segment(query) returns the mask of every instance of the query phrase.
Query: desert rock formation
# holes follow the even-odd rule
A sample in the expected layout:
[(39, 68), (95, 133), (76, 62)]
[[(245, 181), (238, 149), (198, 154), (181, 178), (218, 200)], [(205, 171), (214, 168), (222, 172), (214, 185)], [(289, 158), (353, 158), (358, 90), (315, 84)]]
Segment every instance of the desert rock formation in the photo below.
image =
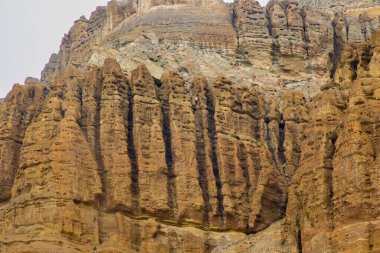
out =
[(378, 143), (380, 139), (377, 104), (380, 98), (378, 7), (371, 4), (327, 13), (321, 4), (315, 7), (288, 0), (271, 0), (265, 8), (255, 1), (237, 0), (229, 5), (216, 0), (167, 2), (163, 1), (112, 1), (104, 7), (98, 7), (88, 19), (81, 17), (64, 37), (59, 52), (53, 55), (41, 75), (41, 79), (27, 78), (24, 85), (16, 85), (0, 105), (0, 252), (142, 252), (146, 253), (277, 252), (374, 252), (379, 249), (378, 232)]
[(300, 144), (301, 151), (299, 163), (290, 188), (286, 215), (284, 219), (272, 225), (267, 229), (239, 243), (226, 247), (221, 247), (214, 252), (375, 252), (379, 250), (378, 206), (379, 192), (378, 177), (378, 152), (379, 130), (378, 126), (379, 76), (378, 55), (380, 35), (378, 31), (368, 43), (345, 48), (343, 55), (333, 81), (322, 87), (323, 91), (315, 97), (308, 107), (306, 113), (310, 115), (308, 123), (304, 125), (302, 137)]

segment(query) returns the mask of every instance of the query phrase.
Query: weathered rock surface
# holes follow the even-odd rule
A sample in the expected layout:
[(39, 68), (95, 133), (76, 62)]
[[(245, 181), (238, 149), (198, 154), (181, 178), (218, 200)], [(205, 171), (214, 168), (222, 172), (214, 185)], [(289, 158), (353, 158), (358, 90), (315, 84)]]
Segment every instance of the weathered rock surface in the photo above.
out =
[[(90, 66), (82, 70), (71, 65), (56, 75), (47, 94), (41, 85), (28, 83), (24, 86), (16, 86), (3, 103), (4, 124), (9, 124), (6, 117), (11, 107), (27, 111), (25, 124), (23, 113), (12, 114), (12, 119), (19, 124), (11, 128), (24, 131), (16, 147), (5, 145), (1, 156), (5, 164), (11, 164), (0, 178), (6, 185), (0, 213), (1, 220), (0, 243), (1, 250), (18, 252), (23, 244), (30, 243), (33, 236), (32, 249), (36, 251), (49, 247), (62, 251), (75, 251), (72, 247), (84, 250), (94, 248), (99, 252), (110, 250), (134, 250), (142, 252), (166, 252), (171, 248), (180, 250), (172, 236), (186, 242), (183, 249), (192, 252), (207, 252), (219, 244), (244, 237), (244, 233), (262, 230), (284, 216), (288, 184), (293, 172), (284, 170), (286, 152), (291, 153), (298, 137), (298, 131), (283, 129), (286, 119), (281, 118), (277, 104), (267, 109), (262, 94), (256, 89), (237, 85), (221, 76), (208, 83), (204, 77), (196, 77), (190, 82), (185, 82), (181, 76), (171, 71), (164, 73), (161, 79), (154, 79), (145, 66), (141, 65), (127, 77), (115, 60), (106, 59), (103, 67)], [(289, 111), (287, 118), (297, 124), (303, 120), (291, 114), (302, 102), (292, 109), (294, 97), (290, 96), (286, 107)], [(28, 100), (20, 106), (15, 100), (25, 95)], [(283, 145), (289, 131), (289, 150)], [(221, 232), (226, 230), (238, 231), (241, 233)]]
[[(377, 57), (379, 46), (379, 35), (377, 31), (370, 42), (345, 49), (335, 77), (334, 82), (324, 87), (322, 92), (314, 98), (308, 107), (309, 117), (308, 123), (304, 124), (302, 136), (300, 143), (301, 150), (299, 164), (293, 178), (289, 193), (286, 217), (283, 221), (275, 224), (266, 230), (246, 240), (214, 251), (216, 252), (259, 252), (268, 247), (268, 252), (375, 252), (379, 250), (380, 244), (378, 237), (379, 230), (378, 217), (379, 188), (378, 183), (378, 143), (379, 139), (378, 126), (378, 98), (379, 81), (378, 68), (370, 68), (378, 63)], [(281, 244), (276, 241), (270, 241), (273, 237), (286, 243)]]
[(24, 141), (25, 131), (32, 122), (33, 118), (38, 114), (41, 109), (40, 108), (45, 96), (46, 90), (38, 81), (38, 83), (31, 79), (26, 80), (27, 85), (23, 86), (16, 84), (5, 100), (1, 103), (0, 140), (0, 203), (7, 201), (11, 198), (11, 191), (18, 168), (19, 167), (20, 151)]
[(379, 5), (380, 3), (378, 0), (363, 0), (359, 1), (351, 0), (333, 0), (335, 1), (329, 0), (299, 0), (299, 1), (302, 5), (306, 5), (313, 6), (325, 11), (339, 11), (343, 10), (344, 11), (354, 9), (366, 8), (374, 6)]
[(204, 75), (209, 82), (216, 76), (222, 75), (239, 84), (257, 85), (267, 94), (280, 98), (283, 88), (300, 90), (308, 99), (319, 91), (320, 80), (327, 81), (329, 77), (328, 70), (334, 72), (340, 56), (343, 45), (363, 42), (370, 38), (373, 30), (377, 28), (379, 23), (379, 10), (375, 5), (368, 5), (364, 8), (338, 12), (337, 17), (333, 15), (309, 6), (302, 6), (295, 0), (271, 0), (266, 7), (261, 7), (256, 0), (237, 0), (228, 7), (220, 1), (181, 1), (177, 2), (143, 1), (119, 1), (113, 0), (105, 7), (99, 7), (88, 20), (83, 17), (76, 21), (69, 33), (63, 39), (59, 53), (53, 56), (42, 73), (42, 81), (48, 85), (56, 72), (62, 70), (69, 64), (85, 67), (89, 64), (103, 65), (106, 58), (116, 58), (123, 70), (135, 69), (140, 63), (145, 64), (155, 78), (159, 79), (165, 71), (171, 70), (181, 75), (188, 82), (193, 76)]
[(88, 20), (81, 17), (63, 39), (59, 53), (53, 55), (42, 73), (43, 86), (38, 79), (27, 78), (24, 85), (16, 85), (0, 105), (0, 252), (199, 252), (319, 252), (376, 252), (380, 249), (378, 221), (379, 211), (378, 158), (380, 137), (378, 104), (380, 93), (378, 7), (370, 5), (346, 9), (331, 8), (335, 14), (290, 0), (271, 0), (265, 8), (250, 0), (238, 0), (228, 6), (216, 0), (184, 1), (127, 1), (110, 1), (106, 7), (98, 7)]

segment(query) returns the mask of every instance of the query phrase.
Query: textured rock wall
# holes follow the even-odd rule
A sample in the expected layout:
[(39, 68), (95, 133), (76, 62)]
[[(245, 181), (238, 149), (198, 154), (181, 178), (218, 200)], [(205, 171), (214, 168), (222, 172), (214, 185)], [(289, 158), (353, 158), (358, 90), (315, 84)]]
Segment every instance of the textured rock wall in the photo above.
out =
[[(289, 183), (295, 168), (286, 169), (285, 163), (298, 164), (299, 157), (292, 151), (298, 149), (298, 134), (305, 117), (301, 111), (305, 101), (292, 94), (285, 96), (287, 116), (282, 116), (276, 103), (267, 105), (262, 94), (256, 89), (237, 85), (221, 76), (208, 83), (204, 77), (197, 77), (187, 83), (176, 73), (168, 71), (159, 79), (153, 78), (145, 66), (141, 65), (127, 77), (115, 60), (107, 59), (103, 67), (90, 66), (84, 69), (70, 66), (57, 74), (48, 91), (39, 84), (16, 86), (2, 105), (3, 125), (18, 123), (11, 128), (24, 132), (8, 138), (21, 138), (16, 148), (4, 144), (5, 151), (0, 153), (2, 161), (12, 165), (0, 178), (7, 186), (0, 211), (0, 250), (19, 252), (25, 243), (31, 243), (36, 252), (50, 246), (55, 250), (74, 251), (75, 247), (84, 250), (92, 248), (99, 251), (131, 249), (142, 252), (208, 252), (217, 245), (243, 237), (243, 233), (260, 231), (284, 216)], [(177, 241), (186, 243), (178, 249)], [(23, 105), (14, 101), (24, 99)], [(16, 161), (9, 154), (18, 156)], [(222, 232), (227, 230), (241, 233)]]
[[(379, 74), (379, 34), (373, 30), (378, 26), (376, 8), (339, 13), (332, 16), (290, 0), (272, 0), (265, 9), (254, 1), (239, 0), (230, 6), (231, 16), (224, 4), (215, 1), (187, 2), (149, 2), (111, 1), (108, 6), (98, 8), (88, 20), (81, 18), (64, 38), (58, 55), (53, 55), (42, 74), (46, 87), (29, 77), (24, 86), (16, 85), (0, 106), (0, 251), (13, 252), (202, 252), (226, 252), (273, 252), (366, 252), (378, 250), (378, 143), (380, 139), (377, 104), (380, 97)], [(192, 68), (204, 69), (206, 76), (195, 76)], [(320, 78), (329, 74), (332, 79), (323, 86)], [(321, 92), (315, 96), (309, 91), (310, 87), (321, 88)], [(132, 71), (128, 71), (139, 61), (146, 61), (148, 66), (140, 64)], [(176, 72), (165, 68), (173, 64), (178, 67)], [(246, 238), (247, 233), (254, 234), (240, 243), (235, 240)], [(231, 79), (214, 73), (231, 74)], [(266, 85), (252, 85), (253, 80)]]
[(25, 131), (32, 122), (33, 118), (39, 113), (41, 104), (45, 97), (46, 89), (37, 81), (28, 82), (27, 78), (25, 86), (15, 85), (5, 100), (1, 103), (0, 142), (0, 195), (0, 203), (7, 201), (11, 198), (11, 191), (20, 161), (20, 154), (21, 148), (24, 142)]
[(297, 1), (285, 0), (271, 0), (266, 7), (261, 7), (258, 2), (254, 1), (239, 0), (234, 2), (232, 14), (239, 41), (238, 54), (246, 54), (250, 61), (264, 63), (287, 72), (309, 72), (325, 73), (329, 62), (335, 60), (328, 57), (329, 53), (339, 61), (340, 51), (345, 44), (355, 44), (364, 42), (371, 38), (373, 32), (379, 25), (379, 13), (378, 8), (356, 10), (349, 12), (337, 12), (334, 17), (330, 14), (309, 6), (301, 6)]
[(287, 0), (271, 0), (266, 7), (261, 7), (257, 1), (239, 0), (227, 6), (219, 1), (179, 2), (123, 1), (110, 1), (106, 7), (99, 7), (88, 20), (83, 17), (76, 21), (69, 33), (63, 39), (59, 53), (52, 56), (42, 73), (42, 81), (49, 85), (55, 73), (63, 69), (69, 64), (82, 67), (93, 64), (103, 66), (105, 58), (116, 58), (124, 71), (128, 72), (141, 64), (145, 64), (154, 77), (159, 79), (165, 71), (171, 70), (179, 74), (187, 81), (198, 75), (203, 75), (209, 81), (216, 76), (223, 75), (236, 83), (253, 84), (259, 86), (265, 93), (277, 98), (281, 97), (282, 88), (301, 91), (308, 99), (316, 94), (319, 90), (321, 79), (326, 80), (334, 74), (344, 45), (364, 42), (371, 37), (373, 30), (377, 28), (379, 12), (377, 7), (338, 12), (335, 16), (309, 6), (301, 6), (297, 1)]
[(326, 0), (299, 0), (299, 2), (303, 5), (310, 5), (325, 11), (337, 11), (355, 9), (362, 8), (366, 8), (380, 4), (379, 0), (363, 0), (359, 1), (349, 0), (340, 0), (336, 1)]
[[(370, 42), (353, 47), (346, 47), (336, 73), (335, 80), (323, 87), (323, 91), (313, 99), (306, 111), (309, 116), (308, 122), (302, 126), (304, 130), (299, 141), (301, 150), (299, 164), (293, 178), (289, 193), (286, 217), (283, 221), (274, 224), (269, 228), (240, 243), (236, 243), (228, 247), (221, 247), (214, 252), (244, 252), (261, 251), (266, 244), (270, 251), (284, 252), (376, 252), (379, 248), (378, 199), (379, 201), (378, 171), (379, 113), (377, 109), (379, 101), (379, 77), (377, 68), (378, 60), (379, 36), (377, 31)], [(282, 238), (282, 244), (272, 240), (273, 235), (278, 239)], [(358, 63), (353, 65), (353, 61)]]

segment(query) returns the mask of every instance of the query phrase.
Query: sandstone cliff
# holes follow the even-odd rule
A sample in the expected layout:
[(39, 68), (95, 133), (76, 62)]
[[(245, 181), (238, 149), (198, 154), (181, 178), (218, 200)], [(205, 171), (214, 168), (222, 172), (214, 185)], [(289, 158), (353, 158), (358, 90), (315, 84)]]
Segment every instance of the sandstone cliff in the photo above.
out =
[(379, 5), (380, 2), (377, 0), (363, 0), (359, 1), (351, 0), (334, 0), (336, 1), (328, 0), (299, 0), (300, 3), (304, 5), (308, 5), (316, 7), (325, 11), (344, 11), (352, 9), (356, 9), (365, 8), (371, 7)]
[(42, 73), (42, 83), (49, 84), (54, 74), (64, 69), (69, 64), (82, 67), (91, 64), (102, 66), (106, 58), (115, 58), (124, 70), (134, 69), (140, 64), (145, 64), (154, 77), (158, 79), (167, 69), (179, 73), (187, 82), (195, 75), (204, 75), (209, 81), (216, 76), (224, 75), (235, 83), (260, 86), (266, 94), (276, 96), (284, 89), (300, 90), (307, 98), (314, 96), (319, 90), (321, 80), (328, 81), (330, 71), (334, 72), (342, 49), (345, 44), (365, 42), (379, 25), (379, 7), (369, 5), (364, 8), (356, 9), (343, 12), (339, 11), (335, 14), (308, 6), (303, 6), (294, 0), (271, 0), (266, 7), (262, 7), (255, 0), (237, 0), (228, 7), (220, 1), (178, 2), (166, 3), (146, 1), (119, 1), (113, 0), (105, 7), (98, 7), (88, 20), (84, 17), (80, 18), (63, 39), (59, 53), (52, 56)]
[(266, 230), (252, 236), (248, 239), (227, 247), (221, 247), (214, 252), (377, 252), (379, 248), (378, 202), (379, 198), (378, 171), (378, 151), (379, 132), (378, 121), (379, 85), (378, 56), (380, 35), (377, 31), (370, 42), (352, 47), (346, 47), (333, 81), (323, 87), (323, 91), (315, 97), (308, 107), (307, 112), (310, 116), (309, 122), (305, 124), (300, 143), (301, 152), (299, 163), (290, 188), (286, 215), (284, 219), (272, 225)]
[(106, 7), (98, 7), (89, 19), (81, 17), (64, 37), (58, 54), (53, 54), (39, 80), (27, 78), (24, 85), (16, 85), (0, 105), (0, 252), (195, 252), (376, 252), (380, 246), (377, 239), (378, 195), (377, 155), (379, 139), (377, 102), (380, 98), (379, 40), (377, 7), (370, 6), (331, 13), (290, 0), (271, 0), (266, 7), (261, 7), (256, 1), (238, 0), (228, 6), (220, 1), (110, 1)]

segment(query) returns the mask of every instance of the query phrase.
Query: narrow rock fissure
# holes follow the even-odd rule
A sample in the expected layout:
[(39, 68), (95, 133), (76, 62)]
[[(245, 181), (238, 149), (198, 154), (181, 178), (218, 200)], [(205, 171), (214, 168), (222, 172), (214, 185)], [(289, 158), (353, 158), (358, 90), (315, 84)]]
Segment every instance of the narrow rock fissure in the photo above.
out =
[(301, 227), (299, 219), (297, 221), (297, 243), (298, 253), (302, 253), (303, 249), (302, 248), (302, 236)]
[[(259, 176), (261, 171), (261, 161), (259, 147), (256, 146), (254, 149), (253, 156), (253, 160), (254, 170), (255, 176), (253, 180), (253, 189), (256, 190), (257, 185)], [(254, 128), (254, 134), (256, 143), (261, 143), (262, 141), (262, 136), (260, 124), (259, 122), (256, 122)]]
[(279, 47), (277, 44), (276, 40), (273, 36), (273, 27), (271, 15), (267, 9), (266, 11), (266, 18), (268, 22), (267, 27), (269, 35), (270, 36), (272, 40), (271, 47), (271, 53), (270, 51), (272, 65), (277, 65), (278, 63)]
[(272, 37), (273, 37), (273, 31), (272, 33), (273, 28), (271, 15), (270, 14), (268, 10), (266, 8), (266, 18), (268, 22), (267, 26), (269, 35)]
[(303, 27), (303, 35), (304, 49), (306, 53), (306, 56), (309, 57), (309, 47), (308, 45), (310, 41), (308, 34), (306, 20), (307, 15), (304, 8), (302, 8), (301, 11), (300, 15), (301, 15)]
[(281, 164), (283, 167), (286, 163), (285, 149), (284, 145), (285, 139), (285, 121), (281, 118), (280, 122), (279, 123), (279, 144), (278, 153), (279, 159), (281, 163)]
[(258, 182), (258, 180), (261, 170), (261, 161), (259, 153), (259, 151), (254, 151), (253, 156), (253, 161), (255, 177), (253, 181), (253, 190), (256, 190)]
[(358, 59), (355, 59), (355, 60), (351, 62), (351, 66), (353, 74), (352, 79), (355, 80), (357, 79), (357, 72), (359, 63)]
[(284, 12), (285, 16), (286, 26), (287, 30), (289, 30), (289, 17), (288, 17), (289, 15), (288, 10), (289, 6), (288, 2), (280, 2), (280, 5)]
[(204, 131), (203, 116), (202, 109), (198, 101), (193, 104), (193, 111), (195, 118), (196, 140), (196, 156), (198, 172), (199, 176), (198, 177), (199, 184), (201, 188), (203, 201), (204, 201), (204, 215), (203, 222), (204, 226), (209, 226), (209, 213), (211, 208), (210, 205), (210, 200), (208, 186), (208, 181), (206, 171), (206, 163), (205, 140)]
[(366, 47), (363, 51), (360, 58), (360, 66), (367, 71), (369, 71), (369, 65), (373, 56), (373, 52), (371, 47)]
[(272, 163), (274, 166), (277, 173), (278, 173), (279, 166), (277, 162), (275, 150), (272, 144), (272, 138), (271, 138), (269, 125), (270, 123), (269, 119), (266, 119), (266, 131), (265, 140), (267, 144), (271, 157)]
[(376, 243), (377, 236), (375, 235), (374, 237), (374, 233), (375, 234), (377, 229), (376, 228), (371, 222), (369, 225), (368, 223), (368, 247), (370, 251), (371, 252), (372, 252), (374, 247)]
[[(87, 142), (89, 142), (88, 135), (88, 131), (87, 127), (89, 126), (85, 126), (83, 123), (83, 119), (84, 120), (83, 116), (85, 113), (83, 106), (83, 84), (81, 84), (80, 86), (79, 84), (78, 98), (80, 105), (80, 117), (77, 121), (78, 124), (83, 135)], [(94, 154), (93, 150), (91, 150), (93, 155), (95, 155)]]
[(142, 237), (141, 233), (141, 229), (139, 223), (134, 221), (135, 222), (132, 222), (130, 234), (131, 242), (131, 248), (137, 252), (140, 252), (141, 242), (142, 241), (141, 237)]
[(243, 172), (243, 174), (245, 181), (245, 195), (248, 199), (250, 191), (251, 187), (251, 181), (248, 169), (247, 156), (244, 144), (240, 144), (238, 147), (238, 158), (240, 165), (241, 168)]
[[(333, 178), (333, 172), (334, 168), (333, 163), (334, 155), (332, 155), (331, 160), (331, 162), (327, 179), (329, 196), (328, 201), (328, 206), (331, 217), (331, 221), (332, 231), (334, 228), (334, 200), (333, 202), (334, 197)], [(336, 152), (336, 145), (337, 137), (338, 139), (337, 133), (334, 133), (331, 139), (333, 149), (332, 154), (335, 154)]]
[(241, 143), (238, 147), (238, 149), (237, 156), (240, 164), (240, 168), (242, 169), (244, 180), (245, 178), (245, 188), (244, 195), (242, 199), (242, 201), (244, 204), (244, 223), (246, 226), (246, 232), (248, 233), (250, 232), (249, 223), (249, 218), (251, 211), (251, 205), (252, 201), (251, 194), (251, 186), (252, 188), (251, 180), (249, 172), (247, 157), (247, 153), (245, 147), (245, 145)]
[(140, 205), (139, 200), (140, 196), (139, 179), (139, 171), (138, 164), (136, 156), (135, 144), (134, 139), (134, 97), (132, 93), (130, 85), (127, 85), (127, 90), (128, 102), (128, 112), (127, 119), (123, 121), (128, 123), (127, 124), (126, 128), (127, 132), (127, 146), (128, 154), (131, 165), (131, 184), (132, 200), (135, 213), (140, 213)]
[[(170, 120), (170, 105), (168, 99), (166, 98), (166, 94), (159, 94), (158, 97), (161, 103), (162, 119), (162, 125), (163, 137), (165, 148), (165, 158), (167, 166), (168, 179), (167, 183), (168, 199), (168, 205), (172, 212), (172, 216), (175, 217), (177, 212), (178, 208), (176, 193), (176, 177), (174, 169), (173, 155), (172, 150), (172, 140)], [(166, 92), (161, 86), (161, 92)]]
[(81, 84), (79, 85), (78, 86), (78, 99), (80, 104), (80, 108), (82, 109), (83, 103), (83, 88)]
[(346, 43), (348, 43), (349, 39), (349, 35), (350, 27), (346, 19), (345, 20), (344, 24), (345, 22), (345, 35)]
[(222, 187), (222, 183), (221, 181), (218, 161), (217, 138), (217, 135), (215, 121), (215, 110), (214, 103), (210, 89), (208, 88), (206, 91), (206, 101), (208, 113), (208, 131), (209, 137), (211, 141), (211, 158), (212, 162), (213, 172), (215, 179), (217, 189), (218, 209), (218, 215), (222, 223), (224, 224), (224, 209)]
[(103, 159), (101, 147), (100, 135), (101, 121), (101, 104), (102, 96), (103, 84), (103, 80), (99, 80), (98, 84), (96, 86), (95, 92), (96, 110), (95, 119), (94, 117), (95, 129), (94, 144), (95, 158), (97, 166), (98, 174), (99, 174), (102, 186), (102, 196), (98, 196), (98, 204), (100, 207), (103, 200), (103, 196), (107, 189), (106, 185), (105, 172), (104, 164)]
[(338, 31), (338, 22), (337, 18), (332, 22), (333, 32), (333, 51), (331, 55), (331, 60), (333, 64), (332, 68), (330, 72), (330, 78), (333, 78), (338, 67), (340, 61), (342, 49), (343, 41), (341, 36), (339, 36)]

